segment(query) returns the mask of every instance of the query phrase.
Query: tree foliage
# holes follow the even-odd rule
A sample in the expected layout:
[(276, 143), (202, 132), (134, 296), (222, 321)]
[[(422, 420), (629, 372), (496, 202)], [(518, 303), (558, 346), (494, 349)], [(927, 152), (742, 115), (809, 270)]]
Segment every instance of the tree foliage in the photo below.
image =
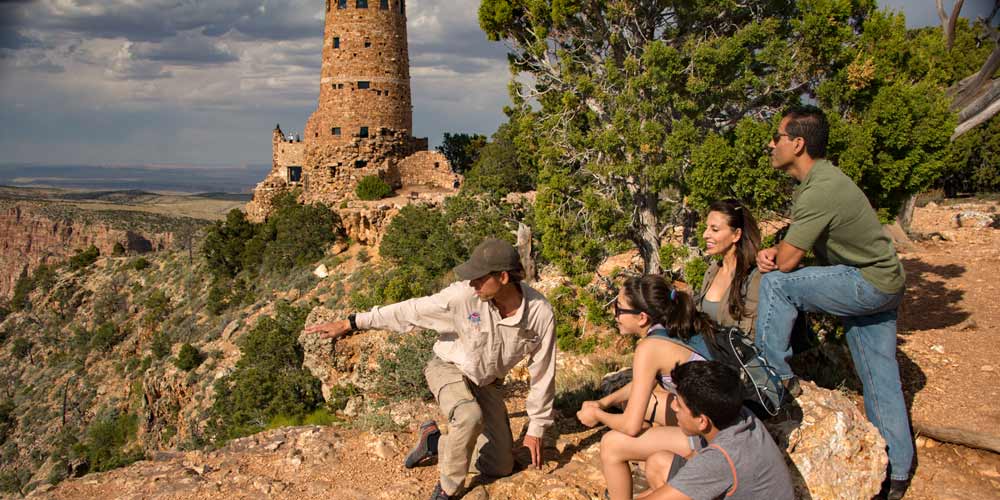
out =
[(620, 241), (629, 241), (642, 253), (648, 272), (659, 272), (659, 240), (669, 226), (683, 224), (691, 235), (697, 211), (718, 198), (739, 197), (759, 213), (786, 209), (790, 190), (787, 179), (769, 167), (766, 146), (780, 110), (807, 95), (817, 100), (835, 122), (830, 158), (842, 165), (858, 182), (886, 218), (893, 216), (902, 197), (925, 187), (940, 171), (946, 140), (940, 138), (953, 120), (943, 106), (943, 85), (918, 82), (892, 71), (909, 44), (900, 17), (877, 12), (873, 0), (748, 1), (744, 2), (630, 0), (590, 3), (508, 0), (482, 0), (479, 21), (488, 38), (505, 41), (510, 48), (512, 106), (507, 112), (520, 131), (536, 139), (539, 164), (536, 216), (544, 256), (572, 274), (590, 269), (610, 251), (620, 251)]
[(361, 179), (355, 189), (355, 194), (359, 199), (369, 201), (378, 200), (386, 197), (393, 193), (392, 187), (377, 175), (368, 175)]
[(304, 353), (297, 339), (302, 330), (308, 310), (279, 302), (274, 316), (261, 318), (253, 329), (240, 341), (241, 357), (230, 374), (218, 380), (215, 385), (216, 398), (210, 410), (209, 432), (218, 443), (263, 430), (268, 422), (277, 417), (302, 417), (324, 403), (319, 380), (302, 367)]
[(260, 277), (282, 277), (295, 268), (312, 264), (323, 256), (330, 244), (342, 234), (341, 222), (338, 215), (324, 204), (303, 205), (296, 201), (297, 192), (288, 192), (274, 198), (272, 213), (263, 224), (250, 223), (241, 211), (236, 209), (229, 212), (225, 221), (216, 223), (209, 229), (202, 247), (202, 254), (214, 278), (208, 297), (209, 307), (216, 315), (231, 306), (250, 301)]
[(517, 142), (519, 134), (515, 122), (501, 124), (491, 141), (480, 148), (476, 159), (469, 170), (465, 174), (464, 191), (473, 194), (486, 194), (502, 198), (509, 193), (530, 191), (534, 189), (537, 172), (536, 163), (531, 155), (531, 144), (523, 144), (519, 146)]
[(455, 133), (449, 133), (444, 133), (441, 145), (437, 146), (436, 150), (445, 156), (448, 160), (451, 166), (452, 171), (459, 173), (464, 173), (470, 169), (476, 162), (480, 152), (487, 143), (486, 137), (479, 134)]
[(109, 470), (127, 465), (143, 458), (144, 454), (141, 448), (128, 445), (135, 438), (138, 427), (138, 417), (134, 414), (116, 411), (105, 411), (93, 420), (87, 429), (83, 440), (74, 446), (74, 452), (76, 456), (85, 460), (88, 466), (89, 472), (99, 472)]
[(397, 216), (393, 218), (387, 228), (379, 248), (379, 254), (399, 265), (409, 265), (422, 267), (433, 275), (440, 275), (462, 262), (469, 252), (463, 247), (439, 210), (423, 205), (410, 204), (402, 208)]
[(189, 343), (184, 343), (179, 351), (174, 363), (177, 368), (184, 371), (190, 371), (200, 366), (204, 359), (203, 354), (195, 347)]
[(72, 271), (78, 271), (87, 267), (94, 263), (100, 255), (99, 249), (95, 245), (91, 245), (87, 248), (82, 250), (78, 249), (75, 255), (70, 258), (67, 264), (68, 269)]

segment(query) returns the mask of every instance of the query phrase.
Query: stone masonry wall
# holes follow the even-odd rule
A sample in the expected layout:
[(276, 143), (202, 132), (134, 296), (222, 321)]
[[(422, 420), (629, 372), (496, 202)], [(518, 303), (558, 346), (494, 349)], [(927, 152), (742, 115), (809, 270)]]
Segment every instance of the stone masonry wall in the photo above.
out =
[(461, 176), (452, 172), (450, 164), (444, 155), (436, 151), (419, 151), (399, 162), (398, 166), (402, 185), (421, 185), (434, 186), (449, 189), (457, 189), (463, 180)]
[(311, 142), (330, 144), (342, 144), (363, 136), (362, 127), (366, 128), (369, 136), (384, 128), (412, 133), (412, 109), (410, 91), (405, 9), (400, 0), (347, 0), (340, 9), (338, 0), (333, 0), (327, 4), (318, 108), (308, 120), (305, 131), (305, 139)]

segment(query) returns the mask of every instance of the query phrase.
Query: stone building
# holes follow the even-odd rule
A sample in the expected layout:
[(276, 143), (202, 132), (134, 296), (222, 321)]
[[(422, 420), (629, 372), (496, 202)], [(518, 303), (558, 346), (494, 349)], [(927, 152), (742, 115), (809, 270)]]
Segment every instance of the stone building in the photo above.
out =
[(272, 134), (272, 171), (255, 189), (252, 201), (245, 207), (249, 219), (261, 222), (269, 213), (273, 197), (292, 188), (301, 188), (300, 201), (305, 203), (322, 202), (335, 207), (356, 199), (354, 189), (362, 177), (376, 174), (396, 189), (421, 186), (422, 190), (444, 194), (455, 191), (462, 182), (461, 176), (453, 173), (447, 160), (442, 154), (428, 150), (428, 139), (412, 137), (412, 112), (406, 27), (405, 0), (326, 0), (325, 26), (318, 106), (308, 120), (302, 135), (286, 134), (277, 125)]

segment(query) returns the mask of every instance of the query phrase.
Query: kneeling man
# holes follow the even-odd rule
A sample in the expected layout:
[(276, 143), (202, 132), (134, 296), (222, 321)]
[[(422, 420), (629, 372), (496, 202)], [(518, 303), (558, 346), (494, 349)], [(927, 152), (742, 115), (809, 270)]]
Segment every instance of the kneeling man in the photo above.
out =
[(530, 421), (523, 444), (531, 451), (532, 466), (541, 467), (542, 435), (553, 422), (555, 359), (555, 327), (552, 307), (542, 294), (522, 282), (523, 269), (516, 249), (506, 241), (488, 238), (474, 249), (469, 260), (453, 269), (460, 281), (433, 295), (374, 308), (370, 311), (349, 315), (348, 319), (311, 326), (306, 333), (320, 333), (323, 338), (337, 338), (355, 329), (383, 329), (404, 332), (417, 328), (435, 330), (440, 334), (424, 373), (430, 389), (448, 420), (448, 435), (441, 436), (434, 421), (421, 425), (419, 441), (405, 463), (408, 468), (433, 455), (439, 455), (440, 480), (430, 498), (446, 500), (461, 491), (473, 456), (478, 449), (477, 471), (490, 476), (508, 476), (513, 470), (513, 439), (502, 391), (503, 378), (521, 359), (528, 358), (531, 381), (525, 407)]

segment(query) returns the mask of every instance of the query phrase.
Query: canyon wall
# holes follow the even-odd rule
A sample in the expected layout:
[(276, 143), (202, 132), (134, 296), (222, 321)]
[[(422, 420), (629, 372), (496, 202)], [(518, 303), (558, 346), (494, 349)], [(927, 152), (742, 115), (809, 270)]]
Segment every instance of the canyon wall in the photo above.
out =
[(111, 255), (116, 243), (120, 243), (130, 255), (171, 248), (177, 241), (178, 229), (186, 224), (200, 225), (204, 222), (183, 218), (175, 219), (143, 212), (71, 210), (68, 206), (27, 202), (8, 202), (0, 204), (0, 298), (9, 298), (20, 274), (26, 265), (30, 272), (43, 263), (55, 263), (64, 261), (78, 251), (95, 245), (103, 255)]

